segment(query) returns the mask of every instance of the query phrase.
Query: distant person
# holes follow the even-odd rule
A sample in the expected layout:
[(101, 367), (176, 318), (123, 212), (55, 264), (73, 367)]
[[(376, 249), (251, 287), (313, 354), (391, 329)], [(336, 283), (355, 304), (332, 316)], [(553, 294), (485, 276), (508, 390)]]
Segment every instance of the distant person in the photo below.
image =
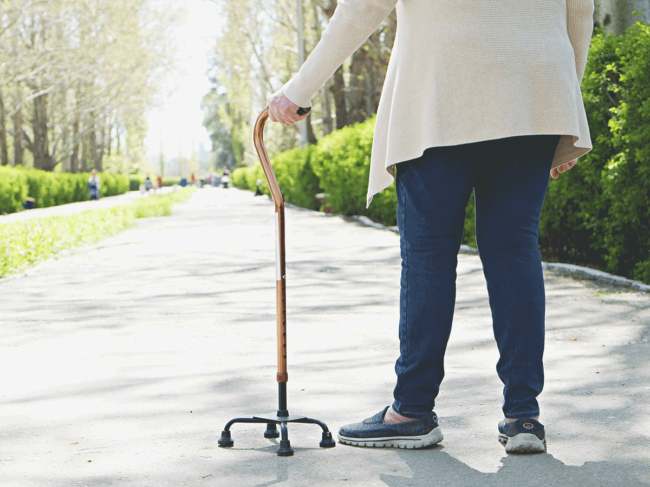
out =
[(152, 189), (152, 183), (151, 178), (147, 175), (144, 183), (146, 192), (150, 192), (148, 191)]
[(193, 185), (197, 184), (196, 183), (196, 177), (194, 173), (191, 173), (190, 179), (190, 183)]
[(256, 183), (256, 189), (255, 196), (262, 196), (263, 194), (260, 189), (262, 182), (263, 182), (262, 179), (258, 179)]
[(222, 178), (221, 179), (222, 185), (224, 189), (227, 189), (230, 181), (229, 173), (226, 173), (224, 170), (224, 174)]
[(158, 175), (156, 179), (156, 181), (159, 189), (163, 187), (163, 179), (161, 175)]
[(100, 179), (95, 169), (91, 170), (91, 175), (88, 181), (89, 193), (89, 200), (98, 200), (100, 197)]
[(217, 186), (221, 183), (221, 179), (217, 172), (214, 172), (212, 175), (212, 185), (215, 187), (219, 187)]

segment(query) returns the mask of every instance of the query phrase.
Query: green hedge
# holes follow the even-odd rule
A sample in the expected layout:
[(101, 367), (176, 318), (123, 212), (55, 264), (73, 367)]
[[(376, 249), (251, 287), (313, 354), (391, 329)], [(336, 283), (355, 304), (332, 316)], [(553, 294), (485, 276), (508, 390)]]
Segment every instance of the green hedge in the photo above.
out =
[[(328, 204), (334, 213), (353, 215), (367, 215), (391, 225), (395, 223), (396, 196), (393, 185), (374, 197), (370, 210), (365, 208), (370, 155), (375, 118), (338, 130), (320, 140), (317, 144), (301, 149), (293, 149), (276, 155), (271, 161), (285, 200), (302, 207), (318, 210), (321, 206), (314, 196), (323, 192), (330, 194)], [(231, 175), (232, 184), (237, 187), (254, 191), (258, 179), (262, 179), (261, 191), (269, 195), (267, 184), (260, 164), (248, 167), (235, 169)]]
[[(593, 151), (579, 159), (578, 165), (555, 180), (551, 178), (540, 224), (540, 246), (545, 260), (568, 262), (599, 268), (611, 273), (650, 283), (650, 54), (650, 26), (639, 22), (618, 38), (598, 30), (592, 39), (582, 90), (593, 141)], [(373, 118), (362, 123), (343, 128), (323, 138), (315, 145), (278, 154), (272, 160), (280, 186), (287, 201), (310, 208), (316, 208), (314, 195), (319, 192), (330, 193), (329, 204), (334, 212), (347, 215), (365, 215), (394, 226), (396, 219), (396, 198), (394, 185), (376, 195), (368, 210), (365, 205), (374, 123)], [(254, 190), (256, 179), (265, 179), (258, 163), (251, 167), (236, 169), (232, 175), (232, 182), (237, 187)], [(474, 202), (472, 196), (467, 207), (463, 243), (476, 247)], [(268, 192), (264, 182), (263, 191)]]
[[(319, 187), (318, 178), (314, 173), (311, 164), (311, 158), (314, 151), (313, 145), (303, 149), (293, 149), (279, 154), (271, 160), (284, 200), (302, 207), (317, 210), (320, 205), (314, 196), (321, 191)], [(232, 186), (255, 191), (259, 179), (263, 180), (260, 189), (264, 194), (271, 195), (261, 166), (258, 164), (250, 167), (235, 169), (230, 176)]]
[(28, 219), (20, 221), (0, 224), (0, 278), (23, 271), (27, 268), (34, 265), (63, 250), (77, 246), (96, 242), (107, 236), (112, 235), (128, 227), (137, 218), (169, 215), (174, 204), (186, 199), (197, 189), (193, 187), (163, 195), (154, 195), (139, 199), (129, 205), (120, 205), (105, 209), (90, 210), (74, 214)]
[[(88, 185), (89, 173), (75, 174), (50, 172), (33, 169), (26, 169), (19, 167), (0, 167), (0, 213), (13, 213), (23, 209), (23, 204), (28, 196), (36, 200), (35, 207), (43, 208), (81, 201), (85, 201), (89, 199)], [(101, 173), (101, 197), (123, 194), (129, 190), (129, 182), (127, 176)]]
[(623, 35), (617, 37), (599, 32), (592, 39), (587, 66), (582, 86), (583, 96), (592, 135), (593, 151), (581, 158), (577, 166), (550, 183), (540, 227), (540, 245), (545, 256), (557, 260), (592, 266), (614, 274), (650, 283), (650, 26), (638, 22)]

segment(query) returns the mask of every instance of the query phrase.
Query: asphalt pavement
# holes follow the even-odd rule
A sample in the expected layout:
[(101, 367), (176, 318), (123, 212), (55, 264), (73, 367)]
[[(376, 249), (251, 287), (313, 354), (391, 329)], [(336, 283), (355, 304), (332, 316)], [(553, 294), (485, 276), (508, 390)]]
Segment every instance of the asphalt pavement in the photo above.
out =
[[(176, 208), (172, 217), (140, 219), (136, 226), (97, 244), (43, 263), (20, 278), (0, 281), (0, 354), (4, 370), (0, 384), (0, 486), (314, 486), (650, 486), (650, 294), (545, 273), (547, 302), (546, 387), (539, 399), (548, 439), (547, 455), (507, 455), (497, 440), (497, 424), (501, 419), (501, 384), (495, 372), (497, 355), (485, 282), (478, 255), (459, 254), (456, 311), (446, 361), (446, 375), (436, 407), (445, 438), (440, 445), (424, 450), (367, 449), (338, 444), (334, 449), (319, 449), (320, 427), (290, 423), (289, 436), (295, 456), (277, 457), (278, 440), (263, 438), (264, 425), (237, 424), (232, 427), (234, 448), (220, 449), (216, 443), (227, 420), (272, 412), (277, 408), (275, 307), (274, 214), (272, 201), (236, 189), (204, 188)], [(393, 367), (398, 354), (399, 236), (336, 216), (287, 208), (288, 411), (322, 420), (335, 432), (343, 424), (362, 420), (390, 404), (395, 377)]]

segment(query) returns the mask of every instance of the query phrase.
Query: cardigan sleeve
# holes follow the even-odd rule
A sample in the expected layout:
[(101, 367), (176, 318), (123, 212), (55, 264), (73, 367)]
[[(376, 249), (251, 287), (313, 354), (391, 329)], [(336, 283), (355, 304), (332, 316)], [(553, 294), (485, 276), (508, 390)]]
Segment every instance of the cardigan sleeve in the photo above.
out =
[(307, 108), (311, 106), (311, 99), (347, 58), (362, 45), (379, 26), (396, 5), (397, 0), (339, 0), (337, 7), (317, 45), (295, 76), (283, 86), (282, 91), (287, 98), (299, 106)]
[(576, 68), (579, 83), (581, 84), (587, 61), (587, 57), (593, 29), (594, 0), (567, 0), (567, 26), (569, 38), (574, 50)]

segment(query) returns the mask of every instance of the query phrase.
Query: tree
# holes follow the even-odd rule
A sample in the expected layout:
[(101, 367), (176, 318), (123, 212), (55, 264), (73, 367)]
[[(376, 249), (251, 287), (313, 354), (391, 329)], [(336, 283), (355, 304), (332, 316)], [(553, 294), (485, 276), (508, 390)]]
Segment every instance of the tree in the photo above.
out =
[[(35, 168), (51, 170), (58, 165), (71, 172), (93, 168), (103, 170), (105, 156), (113, 156), (112, 167), (129, 168), (123, 164), (115, 164), (114, 157), (123, 157), (126, 162), (140, 159), (138, 154), (121, 153), (120, 147), (135, 150), (132, 144), (121, 144), (121, 137), (127, 137), (130, 129), (138, 130), (146, 110), (152, 106), (159, 91), (156, 81), (174, 66), (174, 53), (170, 31), (178, 21), (179, 11), (172, 0), (28, 0), (4, 0), (0, 18), (0, 155), (3, 158), (3, 134), (13, 139), (14, 164), (23, 164), (23, 148), (28, 149)], [(139, 133), (130, 140), (143, 140)], [(6, 93), (12, 93), (12, 99), (7, 103)]]
[(607, 32), (618, 36), (623, 34), (632, 25), (640, 20), (639, 16), (634, 15), (634, 12), (640, 12), (646, 19), (646, 21), (650, 20), (650, 0), (595, 0), (595, 4), (594, 23), (596, 27), (601, 26)]

